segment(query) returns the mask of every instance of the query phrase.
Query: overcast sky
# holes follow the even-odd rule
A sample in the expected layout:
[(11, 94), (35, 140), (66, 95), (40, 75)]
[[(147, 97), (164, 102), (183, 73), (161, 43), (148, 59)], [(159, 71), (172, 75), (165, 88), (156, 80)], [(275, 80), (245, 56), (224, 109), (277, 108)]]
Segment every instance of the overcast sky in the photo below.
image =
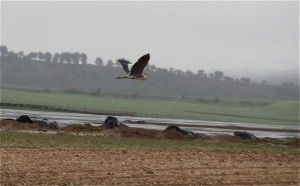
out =
[(161, 67), (171, 67), (178, 69), (196, 71), (200, 69), (207, 71), (221, 70), (236, 75), (253, 75), (254, 70), (259, 75), (278, 72), (287, 73), (298, 73), (299, 67), (299, 13), (298, 2), (1, 2), (1, 45), (7, 45), (10, 50), (26, 52), (37, 51), (61, 52), (65, 51), (74, 52), (87, 52), (89, 62), (93, 62), (96, 56), (100, 56), (106, 61), (110, 59), (115, 60), (121, 56), (134, 61), (142, 55), (149, 52), (151, 56), (151, 63)]

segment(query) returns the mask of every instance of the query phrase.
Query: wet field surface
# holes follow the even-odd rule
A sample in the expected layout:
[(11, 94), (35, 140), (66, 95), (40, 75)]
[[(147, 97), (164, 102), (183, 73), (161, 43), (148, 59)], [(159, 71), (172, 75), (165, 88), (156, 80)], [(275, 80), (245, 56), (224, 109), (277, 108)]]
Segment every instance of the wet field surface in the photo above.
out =
[[(221, 134), (226, 134), (233, 135), (233, 131), (247, 131), (251, 133), (260, 138), (267, 137), (275, 138), (296, 137), (300, 137), (299, 129), (299, 125), (282, 125), (260, 124), (242, 123), (220, 122), (211, 121), (193, 120), (178, 119), (156, 118), (144, 117), (122, 116), (116, 116), (120, 122), (125, 121), (125, 124), (131, 127), (164, 130), (168, 125), (173, 124), (179, 125), (180, 127), (197, 133), (201, 133), (213, 136)], [(23, 110), (5, 109), (1, 109), (1, 114), (0, 119), (10, 118), (15, 119), (19, 116), (24, 114), (37, 117), (46, 118), (50, 120), (58, 122), (59, 125), (63, 127), (64, 126), (77, 123), (89, 123), (97, 125), (103, 123), (107, 116), (108, 115), (86, 114), (77, 113), (57, 112), (37, 111)]]

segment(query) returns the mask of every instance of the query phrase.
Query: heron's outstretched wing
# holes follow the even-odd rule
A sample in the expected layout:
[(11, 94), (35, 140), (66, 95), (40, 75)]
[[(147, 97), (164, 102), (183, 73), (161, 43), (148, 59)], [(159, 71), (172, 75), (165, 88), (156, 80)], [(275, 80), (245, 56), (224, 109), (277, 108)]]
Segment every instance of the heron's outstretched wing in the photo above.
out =
[(130, 73), (130, 75), (138, 75), (142, 73), (145, 67), (148, 63), (150, 59), (150, 55), (149, 53), (139, 58), (137, 62), (132, 66)]
[(130, 64), (132, 63), (124, 59), (118, 59), (118, 61), (122, 66), (125, 72), (128, 74), (129, 72), (128, 64)]

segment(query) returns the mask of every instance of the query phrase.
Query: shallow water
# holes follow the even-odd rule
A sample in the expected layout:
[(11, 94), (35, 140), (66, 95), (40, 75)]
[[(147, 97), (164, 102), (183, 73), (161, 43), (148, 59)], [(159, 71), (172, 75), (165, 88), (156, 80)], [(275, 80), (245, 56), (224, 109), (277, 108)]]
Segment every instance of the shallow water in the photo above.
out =
[[(149, 123), (153, 122), (155, 123), (159, 123), (162, 125), (141, 124), (137, 123), (133, 124), (125, 124), (131, 127), (154, 129), (162, 130), (166, 128), (166, 125), (170, 124), (193, 125), (197, 125), (194, 127), (181, 127), (197, 133), (203, 133), (209, 135), (215, 135), (226, 134), (233, 135), (233, 133), (236, 129), (205, 128), (200, 125), (219, 126), (236, 126), (260, 128), (277, 129), (299, 129), (299, 125), (280, 125), (260, 124), (242, 123), (220, 122), (213, 121), (193, 120), (176, 119), (158, 118), (144, 117), (122, 116), (116, 116), (120, 122), (125, 120), (140, 121), (145, 121)], [(106, 115), (86, 114), (75, 113), (59, 112), (36, 111), (24, 110), (5, 109), (1, 109), (0, 119), (9, 118), (15, 119), (19, 116), (25, 114), (38, 117), (45, 118), (58, 122), (61, 127), (74, 123), (91, 123), (95, 124), (104, 122)], [(293, 137), (299, 137), (300, 133), (290, 132), (264, 131), (249, 130), (249, 132), (261, 138), (264, 137), (278, 138)]]

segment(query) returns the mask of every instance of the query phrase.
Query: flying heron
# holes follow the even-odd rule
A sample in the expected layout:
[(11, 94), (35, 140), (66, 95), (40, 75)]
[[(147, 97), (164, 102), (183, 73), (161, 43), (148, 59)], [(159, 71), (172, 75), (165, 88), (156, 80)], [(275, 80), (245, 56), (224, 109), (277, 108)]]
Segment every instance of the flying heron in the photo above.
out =
[(124, 70), (127, 74), (127, 76), (122, 76), (116, 77), (116, 79), (120, 79), (125, 78), (130, 79), (145, 80), (151, 76), (143, 72), (143, 71), (145, 67), (148, 63), (150, 59), (150, 55), (149, 53), (139, 58), (137, 62), (132, 66), (130, 71), (129, 72), (128, 64), (130, 64), (132, 63), (124, 59), (119, 59), (118, 61), (122, 66)]

